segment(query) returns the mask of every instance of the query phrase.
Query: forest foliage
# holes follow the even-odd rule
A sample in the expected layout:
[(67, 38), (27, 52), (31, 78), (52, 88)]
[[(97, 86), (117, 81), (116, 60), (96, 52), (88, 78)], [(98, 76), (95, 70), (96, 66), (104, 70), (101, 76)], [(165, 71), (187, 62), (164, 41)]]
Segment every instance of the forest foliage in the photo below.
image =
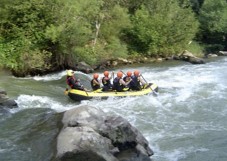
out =
[(221, 0), (217, 1), (213, 0), (141, 0), (79, 0), (75, 1), (67, 0), (1, 0), (0, 5), (0, 66), (8, 68), (16, 73), (31, 74), (32, 72), (54, 70), (67, 68), (81, 61), (84, 61), (91, 65), (97, 64), (108, 59), (120, 57), (125, 58), (133, 54), (151, 57), (170, 56), (181, 52), (186, 49), (192, 48), (189, 43), (193, 41), (196, 44), (204, 48), (204, 52), (214, 52), (218, 50), (225, 50), (227, 47), (226, 39), (227, 33), (227, 4), (226, 0)]

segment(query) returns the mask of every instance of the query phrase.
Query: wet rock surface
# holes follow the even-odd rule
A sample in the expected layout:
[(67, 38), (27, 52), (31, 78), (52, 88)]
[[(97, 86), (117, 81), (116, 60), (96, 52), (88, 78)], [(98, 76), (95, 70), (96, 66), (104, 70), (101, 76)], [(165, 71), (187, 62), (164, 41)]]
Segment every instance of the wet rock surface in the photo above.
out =
[(65, 112), (62, 120), (63, 124), (63, 127), (57, 139), (57, 160), (68, 161), (73, 160), (82, 161), (86, 160), (87, 161), (151, 161), (150, 156), (153, 155), (153, 151), (149, 148), (148, 142), (141, 133), (126, 120), (119, 116), (106, 114), (100, 109), (94, 107), (88, 106), (81, 106)]
[(0, 89), (0, 108), (16, 108), (17, 106), (17, 102), (16, 104), (15, 100), (12, 99), (7, 96), (7, 92), (3, 89)]

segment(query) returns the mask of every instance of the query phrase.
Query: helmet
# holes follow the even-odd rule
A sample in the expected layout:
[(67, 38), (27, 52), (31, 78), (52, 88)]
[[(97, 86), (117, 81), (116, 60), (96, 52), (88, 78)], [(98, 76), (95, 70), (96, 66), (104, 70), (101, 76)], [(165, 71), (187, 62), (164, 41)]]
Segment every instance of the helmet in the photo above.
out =
[(128, 77), (131, 77), (132, 76), (132, 72), (130, 71), (128, 71), (127, 74)]
[(138, 70), (135, 70), (134, 73), (134, 75), (138, 77), (140, 73)]
[(122, 72), (118, 72), (117, 75), (117, 77), (122, 78), (123, 74)]
[(73, 76), (74, 72), (73, 70), (67, 70), (67, 76)]
[(99, 76), (99, 74), (95, 73), (93, 75), (94, 80), (95, 78), (96, 80)]
[(109, 72), (107, 71), (105, 71), (104, 74), (104, 76), (108, 77), (109, 76)]

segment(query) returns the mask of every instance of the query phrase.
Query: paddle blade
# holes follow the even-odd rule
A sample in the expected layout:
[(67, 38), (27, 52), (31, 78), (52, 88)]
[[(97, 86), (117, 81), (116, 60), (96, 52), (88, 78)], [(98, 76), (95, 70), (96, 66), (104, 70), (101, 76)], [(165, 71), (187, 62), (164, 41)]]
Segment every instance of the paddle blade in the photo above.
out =
[(66, 90), (64, 92), (65, 95), (68, 95), (68, 89), (66, 87)]

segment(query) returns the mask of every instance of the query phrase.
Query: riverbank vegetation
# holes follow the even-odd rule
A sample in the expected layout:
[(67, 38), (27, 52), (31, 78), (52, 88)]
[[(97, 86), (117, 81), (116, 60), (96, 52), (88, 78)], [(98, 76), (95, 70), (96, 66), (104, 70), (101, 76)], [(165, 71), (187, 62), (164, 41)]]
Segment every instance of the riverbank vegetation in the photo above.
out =
[(94, 65), (109, 59), (119, 57), (126, 58), (129, 56), (138, 55), (150, 57), (165, 57), (178, 54), (184, 50), (192, 51), (199, 54), (213, 52), (227, 49), (226, 37), (227, 35), (227, 4), (226, 0), (172, 0), (168, 1), (164, 0), (78, 0), (74, 1), (68, 0), (17, 0), (11, 1), (5, 0), (1, 0), (0, 5), (0, 66), (9, 69), (19, 76), (54, 71), (71, 67), (80, 61), (84, 61), (90, 65)]

